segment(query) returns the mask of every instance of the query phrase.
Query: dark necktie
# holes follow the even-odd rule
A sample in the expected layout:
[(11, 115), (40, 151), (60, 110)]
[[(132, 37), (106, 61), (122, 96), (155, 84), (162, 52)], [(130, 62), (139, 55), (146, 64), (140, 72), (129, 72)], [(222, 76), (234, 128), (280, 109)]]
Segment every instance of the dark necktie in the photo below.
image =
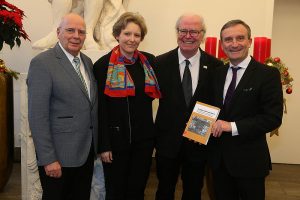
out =
[(186, 63), (184, 72), (182, 80), (182, 86), (184, 94), (186, 105), (189, 106), (191, 98), (192, 98), (192, 84), (191, 73), (189, 68), (189, 64), (190, 64), (189, 60), (185, 60)]
[(237, 71), (241, 68), (239, 67), (231, 67), (232, 71), (232, 79), (229, 86), (225, 97), (224, 106), (226, 107), (228, 106), (231, 99), (234, 93), (236, 87)]
[(84, 79), (80, 70), (80, 59), (78, 57), (74, 57), (73, 61), (75, 64), (75, 69), (80, 79), (83, 84), (87, 94), (88, 94), (88, 91), (86, 83)]

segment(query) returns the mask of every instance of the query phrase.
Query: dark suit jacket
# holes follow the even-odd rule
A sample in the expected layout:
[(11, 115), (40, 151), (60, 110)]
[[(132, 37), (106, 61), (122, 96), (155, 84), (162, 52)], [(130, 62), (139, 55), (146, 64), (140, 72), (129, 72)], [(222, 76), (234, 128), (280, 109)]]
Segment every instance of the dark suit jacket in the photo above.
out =
[[(104, 94), (105, 87), (110, 56), (111, 56), (111, 51), (109, 53), (100, 58), (94, 65), (93, 72), (98, 83), (99, 97), (99, 110), (98, 114), (100, 127), (99, 128), (99, 144), (101, 152), (110, 151), (116, 152), (117, 151), (122, 151), (128, 148), (129, 143), (133, 143), (148, 140), (154, 140), (155, 133), (152, 112), (152, 103), (153, 99), (144, 93), (144, 85), (136, 85), (135, 96), (123, 97), (110, 97)], [(146, 57), (152, 67), (155, 68), (154, 61), (154, 57), (151, 53), (142, 52)], [(141, 68), (139, 60), (132, 67)]]
[[(281, 125), (283, 110), (283, 97), (279, 71), (275, 68), (268, 67), (256, 61), (252, 58), (237, 87), (227, 110), (222, 109), (218, 118), (223, 120), (236, 123), (237, 128), (239, 135), (233, 137), (231, 133), (223, 133), (220, 138), (210, 140), (210, 144), (213, 148), (214, 156), (213, 166), (218, 167), (222, 157), (227, 168), (232, 175), (238, 177), (261, 177), (266, 176), (271, 168), (271, 162), (266, 138), (266, 134)], [(223, 90), (226, 76), (229, 65), (216, 69), (214, 89), (215, 98), (214, 99), (215, 105), (222, 108), (223, 104)]]
[[(156, 149), (158, 154), (164, 156), (173, 158), (177, 156), (182, 147), (183, 136), (182, 135), (188, 119), (197, 100), (205, 103), (210, 103), (210, 92), (212, 83), (211, 80), (213, 70), (219, 65), (223, 63), (214, 57), (209, 55), (200, 49), (201, 53), (200, 61), (199, 78), (197, 87), (192, 98), (189, 109), (186, 105), (182, 88), (178, 59), (178, 48), (177, 48), (157, 57), (157, 75), (162, 94), (162, 98), (160, 100), (155, 123), (157, 131), (156, 144)], [(195, 144), (193, 141), (189, 146), (192, 157), (199, 158), (198, 152), (199, 153), (205, 149), (203, 148), (199, 148), (199, 144)], [(195, 149), (200, 151), (192, 151)]]
[(98, 129), (97, 110), (98, 112), (98, 97), (96, 83), (92, 71), (92, 60), (80, 52), (80, 56), (90, 80), (90, 99), (86, 93), (83, 85), (72, 64), (64, 53), (58, 44), (53, 48), (46, 51), (33, 58), (30, 64), (27, 83), (28, 85), (28, 105), (29, 123), (37, 155), (38, 165), (43, 166), (58, 161), (64, 167), (77, 167), (83, 165), (87, 160), (91, 147), (93, 139), (95, 153), (97, 153)]

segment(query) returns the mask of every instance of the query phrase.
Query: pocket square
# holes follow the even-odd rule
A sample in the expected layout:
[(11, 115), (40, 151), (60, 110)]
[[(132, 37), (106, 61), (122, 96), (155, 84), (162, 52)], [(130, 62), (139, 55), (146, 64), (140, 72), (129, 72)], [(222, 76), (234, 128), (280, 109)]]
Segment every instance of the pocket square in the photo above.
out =
[(207, 69), (207, 66), (204, 65), (203, 68), (206, 69)]
[(250, 92), (254, 90), (251, 86), (250, 88), (244, 88), (243, 91), (246, 92)]

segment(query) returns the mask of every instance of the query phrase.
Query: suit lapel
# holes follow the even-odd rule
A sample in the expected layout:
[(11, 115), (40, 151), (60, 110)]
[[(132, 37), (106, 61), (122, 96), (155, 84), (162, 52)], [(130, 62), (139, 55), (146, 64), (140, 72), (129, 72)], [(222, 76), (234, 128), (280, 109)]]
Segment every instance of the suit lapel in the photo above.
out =
[(235, 100), (236, 101), (243, 90), (243, 88), (245, 88), (252, 76), (252, 75), (254, 72), (256, 68), (257, 67), (253, 64), (253, 60), (251, 60), (251, 61), (247, 67), (246, 70), (243, 75), (239, 83), (236, 88), (230, 103), (230, 105), (234, 105)]
[(90, 101), (90, 100), (87, 93), (86, 92), (83, 84), (75, 70), (72, 64), (62, 50), (61, 47), (57, 44), (54, 48), (56, 55), (56, 57), (58, 60), (63, 69), (65, 70), (67, 75), (76, 83), (88, 100)]
[(179, 64), (178, 52), (178, 48), (176, 48), (173, 52), (170, 58), (170, 65), (171, 69), (170, 71), (172, 72), (172, 76), (171, 76), (173, 84), (170, 84), (175, 86), (174, 89), (176, 91), (173, 93), (179, 95), (173, 98), (175, 99), (179, 99), (180, 105), (187, 107), (186, 106), (183, 90), (181, 80)]
[(200, 48), (201, 56), (200, 54), (200, 59), (199, 64), (200, 62), (199, 70), (198, 81), (196, 89), (194, 93), (193, 98), (200, 92), (200, 89), (203, 84), (205, 84), (206, 79), (207, 81), (206, 77), (208, 77), (208, 76), (207, 59), (205, 54)]
[(222, 107), (224, 99), (223, 95), (224, 91), (224, 87), (226, 79), (227, 73), (229, 66), (229, 64), (228, 64), (223, 67), (219, 67), (219, 72), (217, 77), (216, 75), (216, 88), (217, 86), (215, 97), (216, 95), (216, 101), (218, 106)]
[(95, 104), (96, 98), (95, 100), (97, 89), (95, 82), (96, 84), (96, 82), (94, 78), (94, 77), (93, 73), (91, 69), (92, 69), (92, 66), (88, 66), (90, 65), (88, 61), (87, 61), (85, 56), (82, 54), (81, 53), (81, 57), (85, 67), (86, 72), (88, 75), (90, 82), (90, 100), (93, 106), (94, 102)]

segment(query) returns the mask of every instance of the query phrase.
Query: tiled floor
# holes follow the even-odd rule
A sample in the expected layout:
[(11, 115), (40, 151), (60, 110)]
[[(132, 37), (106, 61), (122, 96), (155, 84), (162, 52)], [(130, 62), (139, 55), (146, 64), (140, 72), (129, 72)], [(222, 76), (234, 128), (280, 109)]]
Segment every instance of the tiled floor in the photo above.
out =
[[(266, 180), (266, 200), (300, 200), (300, 165), (273, 164), (273, 169), (269, 175)], [(9, 181), (2, 192), (0, 192), (0, 200), (21, 200), (21, 183), (20, 178), (21, 174), (20, 163), (15, 163), (14, 165), (13, 172)], [(145, 194), (145, 200), (153, 200), (157, 184), (157, 180), (155, 174), (154, 168), (153, 166), (150, 176)], [(176, 200), (179, 200), (182, 191), (181, 188), (181, 183), (179, 182), (176, 192)], [(203, 194), (203, 200), (209, 200), (208, 195), (206, 189), (204, 189)]]

